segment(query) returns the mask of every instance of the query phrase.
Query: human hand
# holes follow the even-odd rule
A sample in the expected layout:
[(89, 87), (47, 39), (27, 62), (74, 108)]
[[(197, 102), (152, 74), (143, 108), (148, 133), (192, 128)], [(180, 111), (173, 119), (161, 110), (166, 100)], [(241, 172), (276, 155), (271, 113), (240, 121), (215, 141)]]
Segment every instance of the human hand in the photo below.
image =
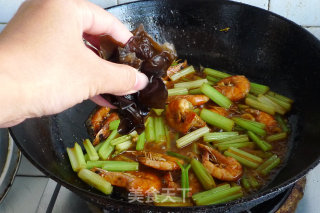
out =
[(83, 33), (94, 35), (107, 34), (119, 42), (125, 44), (132, 35), (121, 22), (101, 8), (85, 0), (30, 0), (22, 4), (17, 13), (0, 35), (0, 80), (1, 84), (0, 97), (2, 101), (0, 108), (2, 115), (0, 119), (0, 127), (8, 127), (21, 122), (27, 118), (53, 114), (58, 113), (89, 98), (101, 105), (108, 105), (108, 103), (98, 95), (106, 93), (121, 95), (135, 92), (144, 88), (147, 83), (147, 77), (133, 68), (126, 65), (115, 64), (101, 59), (84, 45), (82, 38)]

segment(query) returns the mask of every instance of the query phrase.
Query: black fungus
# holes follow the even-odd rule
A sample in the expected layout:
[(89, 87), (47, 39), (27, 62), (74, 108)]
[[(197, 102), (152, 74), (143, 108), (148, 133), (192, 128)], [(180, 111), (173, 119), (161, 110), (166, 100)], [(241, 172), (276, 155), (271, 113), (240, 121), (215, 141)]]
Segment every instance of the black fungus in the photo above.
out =
[[(134, 94), (122, 96), (118, 96), (107, 94), (102, 95), (105, 99), (118, 108), (117, 111), (120, 118), (120, 124), (118, 130), (119, 134), (127, 134), (135, 130), (140, 134), (144, 129), (144, 119), (148, 114), (151, 108), (164, 108), (168, 95), (167, 89), (161, 78), (166, 76), (166, 72), (176, 57), (174, 49), (169, 47), (171, 45), (161, 45), (154, 41), (144, 30), (143, 26), (141, 24), (137, 29), (133, 31), (133, 36), (124, 47), (118, 47), (114, 58), (111, 60), (119, 63), (126, 64), (134, 67), (147, 75), (149, 79), (149, 83), (146, 88)], [(104, 39), (100, 40), (102, 47)]]

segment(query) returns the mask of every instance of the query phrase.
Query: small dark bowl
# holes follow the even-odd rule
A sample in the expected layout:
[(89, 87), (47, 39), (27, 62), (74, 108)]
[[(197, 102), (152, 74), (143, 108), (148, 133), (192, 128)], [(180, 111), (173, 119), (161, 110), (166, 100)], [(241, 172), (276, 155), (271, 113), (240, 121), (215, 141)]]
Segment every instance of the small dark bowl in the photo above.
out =
[[(80, 181), (70, 166), (66, 152), (66, 147), (71, 147), (74, 143), (88, 137), (84, 123), (95, 104), (85, 102), (70, 109), (58, 115), (28, 120), (10, 130), (18, 145), (30, 161), (50, 177), (76, 193), (89, 200), (110, 209), (121, 209), (118, 211), (209, 211), (224, 212), (228, 211), (237, 212), (258, 204), (274, 196), (303, 176), (319, 162), (320, 115), (317, 98), (320, 90), (320, 41), (304, 29), (290, 21), (270, 12), (250, 6), (233, 2), (217, 0), (164, 0), (162, 1), (146, 1), (131, 3), (107, 9), (132, 29), (143, 23), (147, 31), (159, 41), (168, 41), (174, 43), (180, 59), (187, 58), (190, 64), (201, 65), (232, 73), (242, 74), (255, 82), (269, 85), (274, 91), (294, 99), (295, 103), (289, 117), (291, 132), (289, 139), (289, 151), (281, 170), (270, 183), (258, 192), (238, 200), (226, 204), (196, 207), (158, 207), (141, 204), (129, 203), (120, 198), (120, 193), (116, 193), (111, 197), (103, 195)], [(231, 28), (227, 33), (219, 30), (227, 27)]]

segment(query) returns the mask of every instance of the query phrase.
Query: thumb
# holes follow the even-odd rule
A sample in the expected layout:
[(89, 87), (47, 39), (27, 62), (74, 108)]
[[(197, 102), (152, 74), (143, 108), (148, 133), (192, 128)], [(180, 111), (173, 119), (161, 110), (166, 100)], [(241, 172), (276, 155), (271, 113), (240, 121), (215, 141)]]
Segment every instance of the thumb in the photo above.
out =
[(107, 61), (98, 57), (91, 52), (93, 55), (92, 59), (92, 63), (88, 63), (88, 65), (91, 64), (91, 66), (89, 69), (91, 78), (93, 78), (91, 82), (94, 82), (94, 94), (90, 94), (91, 98), (96, 95), (107, 93), (117, 95), (124, 95), (134, 93), (145, 88), (148, 83), (148, 79), (146, 75), (140, 72), (134, 68), (130, 66), (122, 64), (118, 64)]

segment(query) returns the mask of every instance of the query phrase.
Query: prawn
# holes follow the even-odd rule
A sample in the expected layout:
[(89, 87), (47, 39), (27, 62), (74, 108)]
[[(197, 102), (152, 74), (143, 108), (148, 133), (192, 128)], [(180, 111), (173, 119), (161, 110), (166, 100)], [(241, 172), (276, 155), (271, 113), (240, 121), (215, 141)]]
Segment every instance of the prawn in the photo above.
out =
[(133, 193), (141, 193), (145, 196), (149, 194), (149, 193), (156, 192), (160, 191), (162, 185), (161, 182), (160, 178), (154, 174), (150, 172), (139, 171), (127, 172), (109, 172), (105, 170), (98, 168), (93, 168), (92, 171), (98, 174), (113, 185), (124, 188)]
[(277, 122), (273, 116), (269, 114), (259, 110), (248, 108), (249, 109), (245, 109), (245, 112), (249, 113), (249, 116), (248, 114), (244, 114), (240, 117), (246, 118), (246, 119), (250, 118), (250, 114), (253, 118), (249, 119), (251, 120), (254, 120), (261, 123), (265, 124), (266, 126), (267, 131), (271, 133), (281, 132), (281, 130), (279, 127)]
[(170, 77), (184, 68), (187, 67), (187, 62), (186, 59), (183, 63), (179, 63), (176, 65), (170, 66), (167, 71), (167, 76)]
[(236, 76), (232, 76), (221, 79), (216, 85), (215, 88), (216, 89), (231, 100), (232, 101), (238, 101), (245, 97), (248, 93), (250, 89), (250, 83), (248, 79), (244, 76), (240, 75), (234, 75)]
[(105, 139), (109, 136), (111, 132), (109, 128), (109, 125), (112, 121), (120, 119), (119, 118), (117, 113), (111, 113), (105, 120), (103, 125), (101, 129), (97, 132), (93, 141), (93, 145), (96, 145), (100, 143), (100, 141), (104, 140)]
[(173, 194), (174, 193), (178, 193), (179, 188), (181, 187), (180, 184), (179, 184), (175, 182), (171, 173), (172, 172), (167, 172), (163, 177), (164, 183), (166, 186), (166, 188), (168, 188), (172, 189)]
[(175, 100), (181, 99), (185, 99), (190, 102), (193, 106), (199, 106), (204, 104), (209, 101), (209, 98), (207, 96), (203, 95), (177, 95), (173, 96), (169, 96), (167, 100), (168, 104), (169, 103)]
[(211, 108), (209, 108), (209, 110), (225, 117), (226, 117), (230, 114), (229, 113), (227, 109), (222, 107), (215, 106)]
[(95, 135), (100, 130), (103, 125), (103, 123), (108, 116), (110, 111), (110, 108), (106, 107), (100, 107), (92, 116), (90, 120), (88, 120), (88, 122), (92, 129)]
[(231, 157), (227, 157), (222, 154), (218, 151), (212, 148), (202, 144), (198, 144), (199, 148), (203, 151), (202, 160), (203, 165), (212, 176), (220, 180), (227, 181), (234, 181), (238, 180), (241, 176), (243, 171), (242, 172), (242, 167), (240, 163), (235, 159)]
[(178, 99), (169, 103), (168, 107), (166, 111), (166, 119), (169, 126), (177, 131), (185, 134), (186, 133), (192, 128), (199, 128), (205, 126), (206, 124), (193, 110), (193, 106), (188, 100), (184, 99)]
[(180, 169), (179, 165), (176, 163), (178, 162), (182, 164), (184, 163), (183, 160), (179, 159), (175, 157), (170, 156), (163, 154), (154, 152), (136, 151), (129, 152), (136, 156), (138, 161), (139, 162), (146, 166), (156, 169), (166, 171), (171, 171)]

